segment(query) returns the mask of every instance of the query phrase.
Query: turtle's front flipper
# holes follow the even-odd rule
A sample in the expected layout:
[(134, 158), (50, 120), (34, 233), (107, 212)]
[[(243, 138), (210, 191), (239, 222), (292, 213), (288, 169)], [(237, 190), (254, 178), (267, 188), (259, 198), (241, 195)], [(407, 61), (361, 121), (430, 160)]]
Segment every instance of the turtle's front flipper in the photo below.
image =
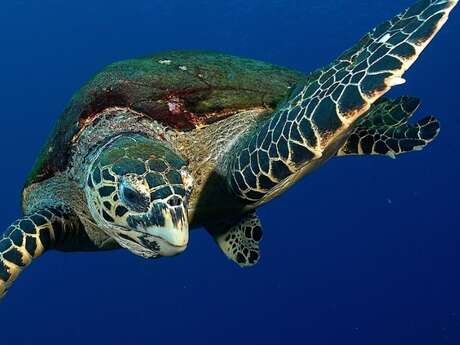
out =
[(227, 177), (231, 189), (243, 202), (257, 204), (266, 201), (295, 182), (299, 178), (334, 156), (344, 143), (358, 121), (370, 108), (372, 104), (392, 87), (403, 83), (402, 75), (411, 66), (447, 20), (449, 13), (459, 0), (420, 0), (410, 8), (374, 29), (330, 65), (309, 75), (304, 82), (298, 84), (287, 99), (270, 117), (262, 119), (247, 132), (233, 147), (229, 153)]
[[(58, 248), (64, 250), (73, 250), (72, 245), (83, 250), (85, 245), (91, 245), (84, 231), (78, 231), (82, 229), (80, 221), (72, 213), (59, 208), (49, 208), (37, 212), (33, 214), (19, 219), (10, 226), (0, 239), (0, 298), (4, 296), (7, 290), (13, 283), (24, 268), (30, 264), (32, 260), (43, 254), (47, 249)], [(66, 246), (59, 248), (61, 242)], [(79, 238), (83, 235), (83, 239)]]
[(259, 261), (260, 255), (260, 251), (259, 244), (262, 238), (262, 227), (259, 219), (255, 212), (250, 212), (243, 216), (242, 218), (235, 222), (223, 223), (207, 227), (208, 230), (214, 238), (216, 242), (227, 257), (242, 267), (247, 267), (255, 265)]
[(419, 106), (420, 102), (417, 98), (409, 97), (401, 97), (395, 100), (381, 99), (372, 107), (368, 114), (363, 117), (345, 144), (338, 152), (337, 156), (358, 155), (385, 155), (393, 158), (397, 155), (416, 150), (420, 150), (434, 140), (439, 132), (439, 121), (433, 117), (427, 117), (414, 124), (409, 124), (408, 121)]

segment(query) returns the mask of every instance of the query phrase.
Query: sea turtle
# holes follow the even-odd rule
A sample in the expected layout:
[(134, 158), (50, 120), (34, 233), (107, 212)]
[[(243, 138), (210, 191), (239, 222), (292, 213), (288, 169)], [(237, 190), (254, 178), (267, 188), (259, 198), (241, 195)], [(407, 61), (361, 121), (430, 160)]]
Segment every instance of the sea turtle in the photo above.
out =
[(332, 157), (352, 155), (384, 155), (393, 157), (401, 153), (421, 149), (435, 138), (439, 130), (438, 121), (430, 116), (412, 125), (407, 122), (420, 103), (416, 98), (404, 97), (393, 100), (380, 98), (393, 86), (404, 83), (402, 76), (443, 25), (458, 0), (421, 0), (410, 8), (373, 30), (331, 64), (306, 76), (295, 71), (265, 63), (218, 53), (198, 52), (169, 52), (109, 65), (84, 86), (72, 99), (59, 120), (25, 185), (22, 195), (22, 206), (25, 215), (8, 228), (0, 241), (0, 295), (4, 295), (22, 270), (46, 250), (79, 251), (108, 250), (122, 247), (146, 258), (177, 255), (187, 247), (189, 228), (206, 227), (226, 255), (241, 266), (252, 266), (258, 261), (262, 227), (254, 210), (284, 191), (300, 178), (323, 164)]

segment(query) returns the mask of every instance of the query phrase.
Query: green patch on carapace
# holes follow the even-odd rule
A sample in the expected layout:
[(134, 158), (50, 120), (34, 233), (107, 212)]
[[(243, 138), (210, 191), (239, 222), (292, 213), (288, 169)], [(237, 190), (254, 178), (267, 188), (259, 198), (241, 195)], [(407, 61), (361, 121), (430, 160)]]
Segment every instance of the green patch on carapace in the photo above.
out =
[(38, 159), (27, 181), (26, 186), (44, 180), (65, 169), (68, 164), (74, 137), (90, 120), (106, 109), (112, 107), (128, 107), (178, 131), (188, 131), (200, 126), (218, 121), (234, 114), (241, 110), (259, 107), (274, 108), (289, 92), (291, 87), (303, 77), (300, 73), (259, 61), (210, 52), (190, 52), (176, 51), (114, 63), (106, 67), (84, 86), (70, 101)]

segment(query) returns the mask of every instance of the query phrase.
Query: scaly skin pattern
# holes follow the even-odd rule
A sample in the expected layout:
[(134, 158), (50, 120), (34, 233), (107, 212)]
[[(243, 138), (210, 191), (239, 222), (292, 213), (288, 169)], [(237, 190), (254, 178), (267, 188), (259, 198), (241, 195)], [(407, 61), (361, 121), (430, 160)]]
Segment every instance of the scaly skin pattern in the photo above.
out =
[(227, 224), (223, 223), (208, 227), (208, 229), (213, 235), (216, 242), (228, 258), (236, 263), (241, 267), (249, 267), (257, 264), (260, 258), (260, 252), (259, 245), (262, 239), (263, 234), (260, 220), (254, 211), (248, 213), (235, 223), (231, 222)]
[(139, 134), (123, 134), (115, 137), (105, 144), (95, 153), (94, 162), (90, 165), (85, 189), (90, 211), (100, 228), (117, 241), (119, 245), (130, 250), (136, 254), (149, 258), (161, 256), (161, 241), (151, 233), (148, 229), (157, 228), (163, 228), (168, 238), (183, 238), (184, 243), (179, 245), (186, 245), (188, 240), (187, 204), (193, 181), (187, 171), (185, 161), (161, 141), (151, 139)]
[(401, 76), (414, 62), (446, 21), (451, 10), (457, 4), (457, 0), (421, 0), (410, 8), (371, 31), (357, 45), (346, 52), (330, 65), (311, 74), (305, 81), (297, 85), (290, 96), (271, 117), (248, 132), (246, 139), (236, 145), (230, 153), (230, 159), (228, 180), (231, 189), (239, 198), (248, 203), (255, 204), (268, 200), (271, 194), (279, 193), (312, 168), (317, 166), (336, 154), (356, 125), (358, 119), (365, 115), (373, 103), (393, 86), (405, 83)]
[(77, 218), (67, 210), (60, 208), (49, 208), (34, 213), (19, 219), (9, 227), (0, 240), (0, 299), (4, 296), (7, 290), (13, 283), (21, 272), (36, 258), (43, 254), (46, 250), (53, 249), (57, 249), (65, 251), (71, 251), (77, 248), (82, 251), (95, 249), (88, 239), (81, 230), (81, 224)]
[(400, 154), (417, 150), (421, 150), (436, 138), (440, 128), (439, 121), (433, 117), (426, 117), (414, 124), (409, 124), (408, 121), (420, 104), (419, 99), (412, 97), (401, 97), (395, 100), (389, 100), (383, 98), (376, 102), (369, 113), (361, 119), (343, 147), (338, 152), (337, 156), (356, 155), (384, 155), (394, 158)]

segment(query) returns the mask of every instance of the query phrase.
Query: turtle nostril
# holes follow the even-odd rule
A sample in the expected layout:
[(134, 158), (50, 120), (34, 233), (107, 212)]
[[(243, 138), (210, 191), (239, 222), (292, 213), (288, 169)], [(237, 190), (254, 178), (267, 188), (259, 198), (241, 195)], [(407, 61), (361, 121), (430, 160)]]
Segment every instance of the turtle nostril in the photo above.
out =
[(168, 200), (168, 203), (169, 205), (174, 207), (175, 206), (180, 206), (182, 203), (182, 199), (178, 197), (174, 197), (176, 196), (173, 197)]

